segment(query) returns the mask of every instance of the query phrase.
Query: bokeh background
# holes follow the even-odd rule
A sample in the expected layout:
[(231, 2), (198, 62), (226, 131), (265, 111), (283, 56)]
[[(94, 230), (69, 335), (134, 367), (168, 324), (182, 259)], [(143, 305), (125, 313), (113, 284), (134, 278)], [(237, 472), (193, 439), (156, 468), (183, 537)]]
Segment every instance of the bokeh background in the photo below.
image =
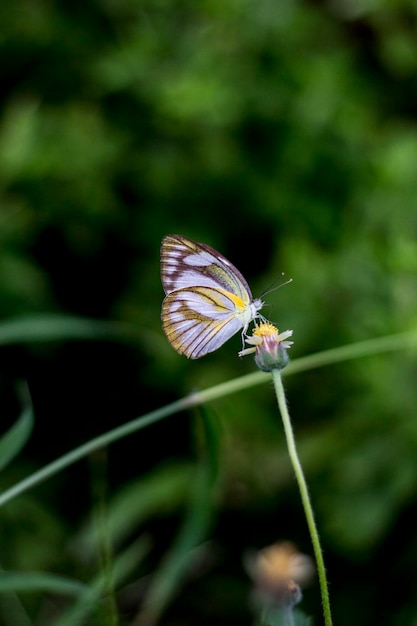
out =
[[(34, 406), (35, 428), (25, 449), (0, 475), (3, 489), (92, 437), (189, 393), (255, 370), (252, 358), (238, 360), (239, 337), (200, 361), (191, 362), (172, 351), (160, 328), (159, 244), (164, 234), (176, 232), (213, 245), (241, 269), (257, 296), (283, 272), (294, 282), (268, 295), (265, 314), (282, 329), (294, 329), (292, 359), (332, 347), (415, 328), (417, 251), (417, 8), (413, 0), (279, 0), (95, 0), (18, 0), (0, 4), (0, 309), (2, 334), (0, 379), (1, 431), (6, 433), (21, 411), (16, 384), (27, 380)], [(416, 365), (414, 352), (401, 350), (288, 377), (286, 384), (290, 409), (315, 508), (326, 557), (335, 623), (344, 626), (417, 624), (417, 534), (417, 472)], [(74, 466), (6, 505), (0, 512), (0, 561), (5, 570), (54, 572), (88, 582), (98, 566), (83, 558), (79, 537), (98, 501), (104, 500), (109, 511), (125, 491), (140, 511), (123, 539), (124, 546), (146, 534), (150, 549), (124, 582), (118, 597), (121, 623), (131, 624), (150, 581), (181, 530), (203, 444), (200, 413), (175, 415)], [(251, 624), (250, 581), (243, 563), (245, 552), (287, 538), (311, 555), (310, 543), (270, 384), (266, 384), (210, 404), (210, 419), (217, 423), (218, 471), (209, 521), (199, 539), (204, 555), (176, 591), (160, 622), (168, 625)], [(70, 602), (39, 592), (20, 596), (33, 624), (47, 624)], [(67, 336), (66, 316), (118, 323), (127, 331), (122, 341), (115, 336)], [(305, 590), (303, 609), (321, 624), (318, 583)], [(36, 333), (48, 320), (58, 324), (54, 341)], [(17, 334), (7, 334), (17, 319)]]

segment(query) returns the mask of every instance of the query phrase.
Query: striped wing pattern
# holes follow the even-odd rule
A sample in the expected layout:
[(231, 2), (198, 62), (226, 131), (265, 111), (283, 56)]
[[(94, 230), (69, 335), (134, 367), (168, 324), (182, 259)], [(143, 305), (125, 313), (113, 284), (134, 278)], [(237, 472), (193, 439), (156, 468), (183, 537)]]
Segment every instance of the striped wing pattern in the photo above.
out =
[(182, 236), (176, 235), (169, 235), (163, 238), (161, 249), (161, 276), (165, 294), (181, 288), (198, 286), (217, 287), (233, 293), (241, 298), (245, 302), (252, 301), (252, 295), (248, 284), (242, 275), (228, 260), (215, 250), (206, 244), (201, 244)]
[(161, 249), (161, 277), (166, 296), (163, 302), (161, 316), (163, 329), (169, 341), (176, 351), (193, 359), (199, 358), (217, 349), (238, 331), (246, 328), (262, 305), (261, 301), (252, 302), (252, 296), (247, 282), (238, 270), (225, 258), (208, 245), (197, 243), (187, 238), (177, 235), (168, 235), (163, 239)]
[(243, 323), (239, 320), (234, 311), (235, 306), (232, 300), (228, 298), (227, 292), (213, 288), (204, 287), (184, 288), (167, 295), (162, 305), (162, 325), (168, 340), (177, 352), (193, 359), (199, 358), (218, 348), (243, 327)]

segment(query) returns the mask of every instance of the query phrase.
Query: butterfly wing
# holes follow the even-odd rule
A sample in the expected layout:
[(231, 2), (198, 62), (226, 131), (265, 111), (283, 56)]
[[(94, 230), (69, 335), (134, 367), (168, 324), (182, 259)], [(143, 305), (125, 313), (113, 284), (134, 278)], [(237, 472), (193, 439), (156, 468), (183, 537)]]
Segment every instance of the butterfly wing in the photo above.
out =
[(161, 318), (164, 331), (169, 341), (176, 351), (192, 359), (197, 359), (217, 349), (238, 331), (242, 329), (245, 323), (236, 315), (236, 304), (233, 294), (228, 294), (225, 290), (209, 287), (201, 287), (184, 287), (168, 294), (163, 302)]
[(252, 301), (252, 295), (248, 284), (240, 272), (223, 256), (208, 245), (200, 243), (179, 235), (168, 235), (163, 238), (161, 248), (161, 277), (165, 293), (168, 294), (175, 290), (188, 287), (203, 286), (223, 289), (236, 295), (247, 305)]
[(194, 359), (199, 358), (217, 349), (238, 331), (246, 328), (263, 304), (259, 299), (253, 303), (250, 288), (241, 273), (224, 257), (208, 245), (199, 243), (179, 235), (168, 235), (162, 240), (161, 251), (161, 277), (166, 296), (163, 302), (161, 315), (163, 328), (171, 345), (181, 354)]

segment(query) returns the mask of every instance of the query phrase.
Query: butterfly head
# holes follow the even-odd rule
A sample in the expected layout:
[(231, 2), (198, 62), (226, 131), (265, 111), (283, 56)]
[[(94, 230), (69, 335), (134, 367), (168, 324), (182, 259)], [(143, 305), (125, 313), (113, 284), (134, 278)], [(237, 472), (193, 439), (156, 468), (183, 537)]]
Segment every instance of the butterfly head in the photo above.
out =
[(262, 315), (258, 312), (264, 307), (265, 303), (261, 298), (256, 298), (251, 302), (247, 308), (249, 314), (248, 316), (249, 320), (247, 325), (249, 325), (250, 321), (254, 321), (258, 319), (264, 320), (262, 319), (264, 319)]
[(265, 303), (261, 298), (257, 298), (252, 302), (251, 307), (254, 314), (254, 317), (257, 316), (259, 310), (260, 311), (262, 309), (265, 304)]

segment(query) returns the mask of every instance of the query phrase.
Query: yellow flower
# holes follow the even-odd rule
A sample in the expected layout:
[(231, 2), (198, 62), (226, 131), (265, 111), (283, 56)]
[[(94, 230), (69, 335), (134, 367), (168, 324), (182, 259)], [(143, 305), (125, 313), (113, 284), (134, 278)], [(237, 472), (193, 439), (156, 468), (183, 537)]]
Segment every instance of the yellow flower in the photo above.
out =
[(278, 329), (270, 322), (266, 321), (261, 323), (254, 328), (252, 336), (245, 339), (246, 343), (254, 347), (244, 349), (239, 354), (239, 356), (255, 353), (255, 361), (260, 369), (264, 371), (270, 371), (273, 369), (281, 369), (287, 365), (289, 360), (287, 350), (294, 342), (286, 340), (292, 336), (293, 331), (289, 330), (279, 333)]

